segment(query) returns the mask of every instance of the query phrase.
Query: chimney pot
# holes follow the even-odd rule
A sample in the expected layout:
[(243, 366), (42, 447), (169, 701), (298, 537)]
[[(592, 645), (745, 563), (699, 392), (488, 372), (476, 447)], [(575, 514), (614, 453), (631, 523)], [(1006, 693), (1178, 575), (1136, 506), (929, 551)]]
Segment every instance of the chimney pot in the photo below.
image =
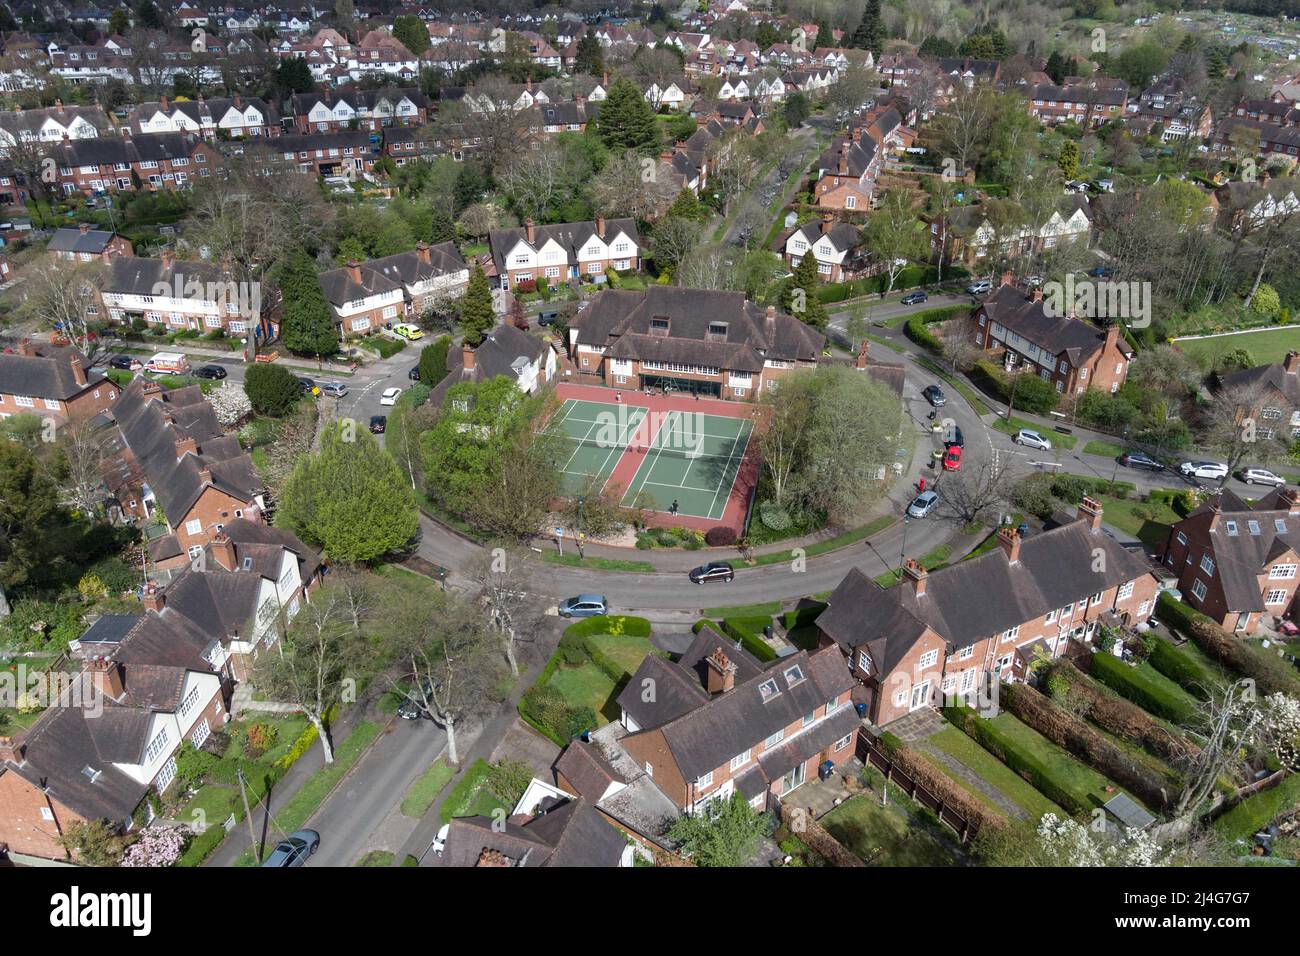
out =
[(1085, 496), (1081, 501), (1078, 510), (1078, 515), (1086, 520), (1091, 530), (1098, 530), (1102, 524), (1103, 506), (1093, 498)]
[(218, 533), (211, 543), (212, 553), (214, 559), (218, 565), (227, 570), (232, 571), (236, 569), (236, 561), (235, 546), (227, 534), (223, 531)]
[(463, 343), (463, 370), (468, 371), (475, 369), (476, 361), (474, 348), (468, 343)]
[(904, 573), (913, 588), (916, 598), (924, 595), (927, 587), (928, 573), (924, 567), (914, 559), (908, 558), (904, 563)]
[(735, 675), (737, 670), (736, 664), (729, 659), (722, 648), (718, 647), (705, 659), (707, 668), (706, 679), (707, 689), (710, 694), (726, 693), (734, 688)]
[(1020, 535), (1017, 529), (1008, 527), (1000, 527), (997, 533), (997, 542), (1007, 557), (1009, 563), (1014, 564), (1018, 563), (1021, 540)]
[(197, 453), (198, 448), (196, 439), (192, 436), (186, 436), (175, 440), (175, 448), (177, 460), (181, 459), (188, 453)]

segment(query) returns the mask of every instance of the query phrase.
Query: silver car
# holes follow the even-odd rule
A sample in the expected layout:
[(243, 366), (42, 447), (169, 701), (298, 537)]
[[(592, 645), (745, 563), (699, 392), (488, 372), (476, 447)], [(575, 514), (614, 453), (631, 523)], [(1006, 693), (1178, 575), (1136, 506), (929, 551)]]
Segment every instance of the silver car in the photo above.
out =
[(937, 493), (930, 489), (918, 495), (909, 505), (906, 512), (909, 517), (918, 518), (923, 518), (930, 514), (936, 507), (939, 499)]
[(322, 385), (321, 390), (323, 394), (338, 398), (345, 396), (349, 392), (348, 388), (345, 384), (336, 382), (330, 382)]
[(1039, 433), (1035, 431), (1027, 429), (1020, 429), (1014, 439), (1017, 444), (1041, 450), (1052, 450), (1052, 444), (1050, 440)]
[(1260, 468), (1247, 468), (1240, 471), (1240, 479), (1247, 484), (1257, 484), (1270, 485), (1274, 487), (1280, 487), (1286, 485), (1286, 480), (1280, 476), (1268, 470)]

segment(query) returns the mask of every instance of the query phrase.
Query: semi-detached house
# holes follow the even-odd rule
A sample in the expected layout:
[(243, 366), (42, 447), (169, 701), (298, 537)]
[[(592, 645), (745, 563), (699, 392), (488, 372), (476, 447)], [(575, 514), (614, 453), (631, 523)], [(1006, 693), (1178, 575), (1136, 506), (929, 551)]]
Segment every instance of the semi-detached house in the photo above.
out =
[(278, 111), (261, 99), (237, 94), (233, 97), (204, 99), (201, 94), (196, 100), (169, 100), (164, 97), (157, 101), (142, 103), (131, 111), (127, 121), (136, 133), (190, 132), (199, 134), (210, 140), (220, 137), (245, 138), (264, 136), (278, 136), (282, 131)]
[(350, 262), (345, 268), (326, 271), (320, 275), (321, 286), (337, 323), (345, 335), (369, 334), (393, 322), (409, 317), (416, 317), (445, 301), (463, 294), (468, 284), (469, 274), (468, 266), (453, 242), (446, 242), (430, 245), (420, 241), (415, 250), (364, 262)]
[(782, 250), (786, 261), (792, 269), (798, 267), (805, 256), (811, 255), (816, 259), (819, 279), (828, 282), (840, 282), (857, 274), (861, 266), (860, 258), (857, 254), (860, 245), (861, 229), (855, 224), (835, 222), (827, 212), (820, 221), (813, 221), (795, 229), (786, 239)]
[(1159, 585), (1143, 553), (1128, 551), (1102, 529), (1103, 508), (1087, 497), (1079, 506), (1078, 519), (1024, 539), (1012, 528), (999, 529), (997, 549), (931, 573), (911, 558), (905, 564), (903, 582), (886, 589), (854, 568), (833, 592), (816, 623), (824, 642), (836, 644), (870, 692), (867, 715), (880, 727), (921, 707), (938, 706), (944, 696), (973, 694), (992, 680), (1023, 679), (1034, 659), (1061, 657), (1070, 641), (1092, 643), (1101, 625), (1135, 625), (1151, 616)]
[(43, 344), (38, 347), (28, 339), (22, 339), (14, 352), (0, 353), (0, 420), (18, 414), (33, 414), (60, 424), (70, 420), (87, 420), (108, 410), (118, 396), (119, 387), (99, 372), (90, 371), (86, 356), (74, 347), (59, 347)]
[(640, 239), (634, 219), (611, 219), (599, 216), (593, 221), (538, 226), (526, 219), (524, 227), (490, 230), (489, 246), (498, 284), (503, 288), (514, 288), (520, 283), (536, 282), (544, 279), (553, 284), (583, 277), (602, 275), (609, 270), (636, 271), (640, 269)]
[(111, 258), (94, 302), (86, 308), (88, 319), (105, 318), (119, 324), (129, 324), (138, 319), (173, 332), (187, 330), (209, 333), (220, 331), (237, 338), (253, 335), (274, 337), (278, 332), (273, 310), (274, 296), (262, 296), (260, 284), (238, 280), (229, 265), (176, 259), (173, 250), (163, 250), (157, 259), (124, 255)]

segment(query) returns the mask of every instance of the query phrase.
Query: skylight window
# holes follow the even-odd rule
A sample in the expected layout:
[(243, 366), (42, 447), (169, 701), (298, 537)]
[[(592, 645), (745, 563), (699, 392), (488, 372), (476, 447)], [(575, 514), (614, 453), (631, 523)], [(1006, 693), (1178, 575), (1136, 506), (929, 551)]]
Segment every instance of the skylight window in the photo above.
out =
[(1225, 521), (1225, 527), (1229, 536), (1236, 536), (1238, 532), (1237, 522), (1233, 521)]
[(1258, 521), (1254, 520), (1250, 520), (1248, 523), (1248, 528), (1251, 535), (1259, 535), (1261, 531)]
[(764, 702), (780, 694), (779, 687), (775, 679), (769, 679), (759, 684), (759, 690), (761, 698)]
[(788, 686), (793, 686), (803, 680), (804, 676), (801, 669), (798, 665), (794, 665), (784, 670), (784, 676)]
[(1287, 526), (1285, 520), (1280, 518), (1276, 518), (1274, 523), (1276, 532), (1281, 533), (1287, 533)]

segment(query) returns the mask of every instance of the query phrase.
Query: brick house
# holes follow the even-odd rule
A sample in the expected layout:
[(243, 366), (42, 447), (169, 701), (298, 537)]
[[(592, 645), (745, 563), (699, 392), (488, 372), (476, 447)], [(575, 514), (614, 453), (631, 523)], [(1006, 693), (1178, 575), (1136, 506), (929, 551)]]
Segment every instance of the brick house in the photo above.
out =
[(71, 140), (94, 139), (110, 129), (108, 118), (99, 106), (67, 106), (57, 98), (53, 107), (0, 112), (0, 155), (7, 155), (8, 147), (17, 142), (57, 143), (67, 139)]
[(1274, 489), (1251, 507), (1229, 490), (1220, 491), (1172, 527), (1163, 550), (1163, 562), (1177, 577), (1183, 601), (1235, 633), (1251, 634), (1262, 621), (1290, 613), (1295, 599), (1300, 561), (1300, 492), (1289, 488)]
[(107, 411), (118, 397), (120, 388), (101, 373), (88, 370), (89, 364), (85, 355), (71, 346), (34, 345), (29, 339), (23, 339), (13, 352), (0, 353), (0, 419), (17, 414), (33, 414), (60, 424), (70, 420), (86, 420)]
[(197, 133), (159, 133), (134, 136), (124, 129), (121, 136), (65, 141), (53, 147), (48, 155), (56, 162), (58, 188), (66, 195), (78, 193), (88, 196), (103, 192), (154, 191), (192, 187), (197, 179), (209, 177), (221, 162), (221, 155)]
[(1244, 393), (1255, 390), (1260, 393), (1259, 406), (1252, 410), (1260, 439), (1268, 441), (1274, 438), (1277, 429), (1288, 429), (1291, 439), (1300, 438), (1300, 353), (1293, 350), (1287, 353), (1283, 361), (1217, 376), (1214, 383), (1218, 389), (1240, 390)]
[(507, 323), (495, 327), (476, 347), (464, 343), (460, 349), (452, 348), (447, 357), (448, 374), (431, 390), (430, 401), (434, 407), (441, 407), (448, 389), (457, 383), (487, 381), (499, 376), (509, 377), (524, 394), (531, 394), (555, 378), (557, 367), (556, 353), (550, 344), (538, 337)]
[(1114, 119), (1122, 118), (1126, 111), (1128, 99), (1128, 87), (1122, 80), (1097, 80), (1066, 77), (1066, 85), (1040, 84), (1028, 88), (1025, 92), (1029, 114), (1049, 126), (1072, 120), (1086, 129), (1095, 129)]
[(149, 542), (149, 559), (156, 569), (171, 570), (197, 558), (225, 526), (241, 518), (257, 523), (265, 521), (265, 490), (248, 454), (244, 452), (236, 435), (224, 435), (213, 408), (196, 385), (165, 392), (157, 383), (138, 376), (122, 393), (113, 408), (117, 421), (106, 450), (105, 482), (123, 516), (140, 520), (155, 518), (163, 520), (168, 532)]
[(1300, 128), (1234, 117), (1228, 117), (1218, 124), (1210, 147), (1219, 152), (1234, 152), (1240, 149), (1249, 151), (1263, 158), (1281, 157), (1294, 164), (1300, 156)]
[(604, 384), (616, 388), (666, 387), (697, 394), (749, 401), (776, 387), (779, 378), (793, 369), (816, 367), (826, 340), (821, 333), (769, 305), (765, 310), (746, 299), (744, 293), (680, 288), (655, 285), (642, 292), (603, 290), (569, 323), (568, 353), (580, 375), (598, 376)]
[(267, 159), (302, 172), (313, 173), (323, 177), (338, 176), (355, 179), (372, 170), (377, 154), (370, 141), (370, 134), (363, 130), (343, 130), (332, 132), (282, 135), (273, 141), (260, 144)]
[[(764, 665), (733, 641), (705, 627), (675, 664), (655, 654), (648, 655), (617, 700), (625, 735), (618, 741), (622, 748), (675, 806), (685, 813), (698, 813), (712, 801), (739, 793), (758, 810), (764, 810), (816, 775), (824, 760), (839, 766), (852, 758), (860, 720), (850, 700), (855, 681), (844, 667), (842, 655), (832, 647), (799, 652)], [(641, 691), (649, 680), (658, 691), (646, 702)]]
[(406, 313), (405, 295), (402, 281), (353, 259), (346, 267), (325, 271), (319, 275), (319, 281), (336, 323), (343, 335), (369, 335), (391, 323), (402, 321)]
[(1025, 374), (1036, 374), (1065, 395), (1079, 395), (1091, 387), (1114, 393), (1123, 384), (1133, 353), (1120, 334), (1118, 321), (1102, 329), (1085, 320), (1068, 315), (1058, 316), (1048, 315), (1041, 289), (1028, 294), (1013, 286), (1009, 272), (1002, 276), (1002, 285), (978, 305), (972, 316), (975, 340), (981, 348), (996, 353), (1007, 370), (1021, 369)]
[(639, 271), (641, 242), (634, 219), (611, 219), (598, 216), (592, 221), (537, 226), (527, 219), (522, 228), (494, 229), (489, 232), (489, 245), (498, 283), (503, 288), (513, 288), (522, 282), (535, 282), (544, 278), (554, 286), (571, 279), (601, 275), (608, 271)]
[(456, 817), (450, 821), (441, 860), (441, 866), (464, 867), (616, 867), (632, 865), (632, 848), (621, 832), (613, 827), (594, 806), (579, 796), (562, 793), (546, 797), (533, 811), (512, 813), (504, 822), (485, 816)]
[(373, 270), (399, 283), (404, 293), (404, 315), (414, 317), (448, 299), (458, 297), (465, 292), (469, 279), (469, 267), (454, 242), (447, 241), (431, 245), (420, 241), (413, 252), (400, 253), (363, 263), (360, 268)]
[(127, 121), (134, 133), (185, 132), (198, 133), (209, 140), (280, 136), (282, 128), (278, 111), (260, 98), (237, 95), (229, 98), (204, 98), (201, 93), (196, 100), (168, 100), (165, 96), (158, 101), (146, 102), (132, 109)]
[(859, 274), (863, 266), (862, 258), (859, 254), (861, 228), (849, 223), (835, 222), (827, 212), (820, 221), (812, 221), (794, 229), (785, 240), (781, 249), (783, 257), (792, 269), (798, 267), (806, 255), (813, 255), (817, 263), (819, 280), (829, 282), (840, 282)]
[(861, 137), (861, 128), (855, 128), (850, 137), (839, 137), (817, 162), (820, 174), (813, 186), (814, 202), (820, 209), (866, 212), (870, 210), (876, 179), (883, 164), (884, 152), (872, 139)]
[(46, 246), (46, 252), (57, 259), (72, 262), (108, 261), (117, 256), (133, 256), (134, 248), (130, 240), (111, 231), (92, 229), (89, 223), (82, 223), (77, 227), (63, 227), (56, 230)]
[(828, 598), (828, 607), (816, 620), (824, 642), (837, 645), (870, 692), (868, 710), (871, 721), (880, 727), (919, 708), (939, 705), (941, 695), (969, 694), (993, 679), (1023, 679), (1035, 657), (1059, 658), (1070, 641), (1091, 642), (1101, 624), (1135, 624), (1150, 617), (1159, 585), (1143, 555), (1126, 550), (1101, 528), (1103, 510), (1095, 500), (1084, 498), (1076, 520), (1023, 539), (1014, 528), (999, 529), (997, 549), (931, 573), (911, 558), (905, 562), (903, 581), (886, 589), (854, 568)]
[(990, 221), (983, 206), (978, 204), (953, 208), (946, 213), (923, 217), (929, 224), (931, 251), (936, 258), (942, 253), (945, 262), (954, 262), (973, 267), (993, 254), (1010, 258), (1027, 254), (1037, 254), (1063, 245), (1081, 241), (1087, 244), (1091, 238), (1094, 214), (1088, 199), (1080, 194), (1072, 194), (1062, 199), (1055, 210), (1039, 225), (1023, 224), (1001, 235)]

